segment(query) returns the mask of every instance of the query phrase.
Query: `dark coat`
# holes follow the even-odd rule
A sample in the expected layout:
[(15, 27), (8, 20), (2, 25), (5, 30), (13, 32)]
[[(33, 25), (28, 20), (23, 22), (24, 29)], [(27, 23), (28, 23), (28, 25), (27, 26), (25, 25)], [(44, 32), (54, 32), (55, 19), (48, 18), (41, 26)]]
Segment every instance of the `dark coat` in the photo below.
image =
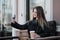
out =
[(15, 27), (13, 28), (22, 29), (20, 30), (28, 29), (28, 34), (30, 30), (31, 31), (35, 31), (35, 34), (36, 32), (39, 36), (40, 34), (40, 37), (45, 37), (52, 36), (53, 35), (51, 31), (48, 27), (44, 25), (44, 29), (42, 29), (42, 28), (38, 23), (37, 21), (33, 20), (23, 25), (21, 25), (16, 22), (14, 23), (15, 24), (11, 23), (11, 26)]

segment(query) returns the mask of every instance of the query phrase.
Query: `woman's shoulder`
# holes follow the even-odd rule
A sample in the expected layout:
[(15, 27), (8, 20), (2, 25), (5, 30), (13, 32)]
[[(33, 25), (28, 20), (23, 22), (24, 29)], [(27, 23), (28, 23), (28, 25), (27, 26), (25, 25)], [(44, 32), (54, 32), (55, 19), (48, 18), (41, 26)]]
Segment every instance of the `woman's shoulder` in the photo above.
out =
[(31, 25), (37, 25), (37, 21), (33, 20), (31, 20), (26, 22), (28, 23), (26, 24)]
[(33, 20), (30, 20), (25, 23), (29, 25), (30, 24), (32, 24)]

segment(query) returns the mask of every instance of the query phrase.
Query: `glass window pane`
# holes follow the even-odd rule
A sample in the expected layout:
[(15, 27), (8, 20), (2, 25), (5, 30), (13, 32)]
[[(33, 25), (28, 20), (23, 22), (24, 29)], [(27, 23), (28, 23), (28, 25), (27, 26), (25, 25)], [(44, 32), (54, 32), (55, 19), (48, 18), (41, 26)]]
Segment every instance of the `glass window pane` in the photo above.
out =
[[(2, 1), (5, 2), (1, 4), (5, 4), (3, 8), (4, 12), (3, 10), (3, 20), (2, 18), (3, 22), (4, 25), (7, 29), (9, 25), (10, 26), (12, 14), (11, 2), (11, 0), (6, 0)], [(9, 29), (10, 29), (10, 28), (9, 27)], [(6, 29), (6, 31), (7, 31), (7, 30)]]
[(44, 10), (44, 5), (45, 7), (44, 2), (44, 0), (30, 0), (30, 19), (34, 18), (33, 17), (32, 14), (33, 16), (32, 11), (35, 6), (42, 6)]
[[(1, 31), (1, 19), (0, 19), (0, 31)], [(1, 18), (1, 17), (0, 17)]]
[(0, 32), (1, 30), (1, 17), (2, 19), (1, 14), (1, 8), (2, 4), (1, 6), (1, 0), (0, 1)]
[(12, 28), (10, 24), (11, 22), (12, 14), (12, 10), (11, 1), (13, 0), (2, 0), (2, 13), (0, 14), (2, 14), (1, 18), (2, 16), (1, 20), (2, 18), (2, 23), (0, 24), (3, 24), (2, 28), (4, 25), (4, 29), (2, 31), (4, 30), (4, 35), (7, 36), (7, 35), (12, 36)]

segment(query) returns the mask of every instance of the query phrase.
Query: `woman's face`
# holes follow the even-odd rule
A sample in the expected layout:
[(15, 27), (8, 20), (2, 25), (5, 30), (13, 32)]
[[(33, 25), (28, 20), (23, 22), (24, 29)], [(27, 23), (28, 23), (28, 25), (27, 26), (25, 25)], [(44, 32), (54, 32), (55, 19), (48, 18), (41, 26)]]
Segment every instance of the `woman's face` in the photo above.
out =
[(33, 18), (36, 18), (37, 16), (37, 12), (36, 7), (33, 12)]

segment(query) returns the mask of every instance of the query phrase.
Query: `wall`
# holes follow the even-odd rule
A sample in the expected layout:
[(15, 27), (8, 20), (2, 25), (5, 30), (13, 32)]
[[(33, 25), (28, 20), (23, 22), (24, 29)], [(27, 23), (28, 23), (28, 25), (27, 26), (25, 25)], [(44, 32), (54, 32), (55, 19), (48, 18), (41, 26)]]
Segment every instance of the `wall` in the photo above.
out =
[(45, 14), (47, 21), (49, 21), (53, 20), (53, 0), (45, 0)]
[(59, 25), (60, 23), (60, 6), (59, 3), (60, 5), (60, 0), (53, 0), (53, 18)]

